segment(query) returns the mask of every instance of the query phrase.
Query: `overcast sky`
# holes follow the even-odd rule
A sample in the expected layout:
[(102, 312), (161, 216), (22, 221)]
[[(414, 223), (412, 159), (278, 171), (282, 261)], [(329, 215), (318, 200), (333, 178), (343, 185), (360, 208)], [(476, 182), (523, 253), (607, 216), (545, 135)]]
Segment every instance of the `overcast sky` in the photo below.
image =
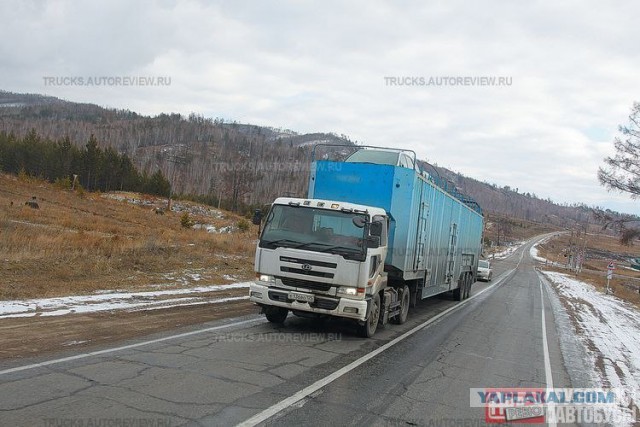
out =
[[(640, 101), (640, 2), (565, 1), (527, 2), (499, 1), (331, 2), (273, 1), (121, 1), (87, 2), (22, 0), (0, 2), (0, 89), (42, 94), (156, 115), (162, 112), (195, 113), (256, 124), (291, 129), (298, 132), (334, 132), (369, 145), (415, 149), (419, 157), (474, 178), (562, 202), (582, 202), (640, 215), (640, 203), (624, 195), (608, 193), (598, 184), (596, 172), (604, 157), (613, 153), (612, 141), (620, 124), (626, 123), (633, 101)], [(126, 77), (130, 76), (169, 77), (170, 86), (90, 86), (47, 82), (44, 77)], [(495, 78), (499, 86), (476, 84), (479, 77)]]

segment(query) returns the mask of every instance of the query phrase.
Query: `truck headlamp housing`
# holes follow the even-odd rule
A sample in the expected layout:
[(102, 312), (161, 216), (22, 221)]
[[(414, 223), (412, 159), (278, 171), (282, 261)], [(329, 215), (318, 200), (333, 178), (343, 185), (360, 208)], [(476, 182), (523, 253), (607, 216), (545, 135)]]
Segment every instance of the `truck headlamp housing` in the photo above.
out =
[(365, 288), (359, 288), (342, 286), (337, 289), (337, 294), (340, 295), (350, 297), (364, 297), (365, 293)]
[(275, 277), (271, 275), (263, 274), (259, 273), (257, 274), (256, 275), (256, 279), (259, 281), (263, 282), (267, 282), (271, 284), (275, 284)]

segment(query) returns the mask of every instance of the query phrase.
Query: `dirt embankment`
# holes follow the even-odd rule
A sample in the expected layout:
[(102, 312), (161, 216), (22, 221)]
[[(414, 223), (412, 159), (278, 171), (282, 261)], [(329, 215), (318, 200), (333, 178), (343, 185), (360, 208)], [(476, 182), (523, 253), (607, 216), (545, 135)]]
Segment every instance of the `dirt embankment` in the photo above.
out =
[(17, 359), (54, 354), (69, 351), (89, 351), (103, 345), (116, 342), (121, 345), (129, 339), (181, 328), (225, 318), (235, 317), (258, 313), (258, 308), (247, 301), (220, 304), (170, 308), (161, 310), (126, 312), (122, 311), (87, 315), (70, 315), (55, 317), (38, 317), (5, 319), (0, 322), (0, 359)]

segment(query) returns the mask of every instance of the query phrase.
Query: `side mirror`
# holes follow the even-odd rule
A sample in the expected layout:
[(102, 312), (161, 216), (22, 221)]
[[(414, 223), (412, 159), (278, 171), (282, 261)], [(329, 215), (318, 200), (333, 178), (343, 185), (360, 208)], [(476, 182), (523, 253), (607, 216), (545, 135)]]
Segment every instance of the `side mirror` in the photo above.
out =
[(260, 209), (256, 209), (253, 216), (252, 221), (253, 224), (255, 225), (259, 225), (261, 224), (262, 216), (262, 212)]
[(371, 248), (374, 249), (379, 247), (380, 245), (380, 236), (368, 236), (365, 240), (365, 244), (367, 248)]
[(373, 236), (381, 237), (382, 235), (382, 229), (383, 225), (381, 221), (376, 221), (370, 224), (370, 235)]
[(360, 216), (356, 216), (352, 219), (352, 223), (358, 228), (362, 228), (364, 227), (366, 223), (366, 219), (364, 217)]

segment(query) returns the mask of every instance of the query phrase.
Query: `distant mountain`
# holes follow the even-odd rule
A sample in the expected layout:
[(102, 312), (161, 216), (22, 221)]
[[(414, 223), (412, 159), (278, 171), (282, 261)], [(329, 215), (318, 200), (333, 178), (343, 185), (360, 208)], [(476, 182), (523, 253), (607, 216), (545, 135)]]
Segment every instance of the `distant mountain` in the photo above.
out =
[(228, 123), (222, 123), (223, 127), (232, 129), (248, 137), (263, 137), (265, 142), (281, 142), (295, 146), (302, 146), (318, 144), (322, 143), (327, 144), (352, 145), (353, 144), (346, 135), (339, 136), (331, 133), (320, 133), (300, 134), (288, 129), (282, 129), (270, 127), (264, 127), (250, 124)]
[[(38, 94), (20, 94), (0, 91), (0, 131), (22, 136), (33, 128), (42, 137), (58, 140), (68, 136), (74, 144), (85, 145), (93, 133), (103, 148), (110, 146), (132, 158), (138, 167), (150, 173), (160, 169), (171, 182), (174, 192), (200, 195), (211, 200), (223, 199), (229, 208), (270, 203), (275, 197), (284, 195), (303, 196), (306, 192), (311, 150), (318, 143), (344, 145), (346, 149), (338, 150), (340, 158), (357, 146), (345, 135), (326, 133), (299, 134), (291, 130), (231, 122), (194, 115), (162, 114), (152, 117), (125, 110), (108, 109), (92, 104), (76, 103)], [(473, 197), (485, 211), (565, 227), (592, 222), (590, 209), (582, 205), (562, 206), (530, 194), (521, 194), (507, 186), (501, 187), (469, 178), (440, 167), (423, 165), (423, 169), (449, 184), (445, 184)]]
[(22, 107), (34, 105), (44, 105), (48, 104), (61, 103), (66, 102), (54, 97), (53, 97), (36, 94), (20, 94), (3, 91), (0, 91), (0, 107)]
[[(500, 187), (495, 184), (486, 183), (440, 167), (434, 167), (442, 177), (450, 182), (462, 193), (471, 195), (486, 211), (493, 213), (535, 222), (546, 223), (565, 228), (570, 228), (578, 226), (583, 227), (590, 223), (595, 223), (593, 216), (593, 209), (583, 204), (563, 205), (555, 203), (549, 199), (542, 199), (531, 193), (520, 193), (517, 189), (513, 189), (508, 186)], [(599, 229), (600, 225), (594, 228)], [(591, 231), (595, 231), (593, 226)]]

